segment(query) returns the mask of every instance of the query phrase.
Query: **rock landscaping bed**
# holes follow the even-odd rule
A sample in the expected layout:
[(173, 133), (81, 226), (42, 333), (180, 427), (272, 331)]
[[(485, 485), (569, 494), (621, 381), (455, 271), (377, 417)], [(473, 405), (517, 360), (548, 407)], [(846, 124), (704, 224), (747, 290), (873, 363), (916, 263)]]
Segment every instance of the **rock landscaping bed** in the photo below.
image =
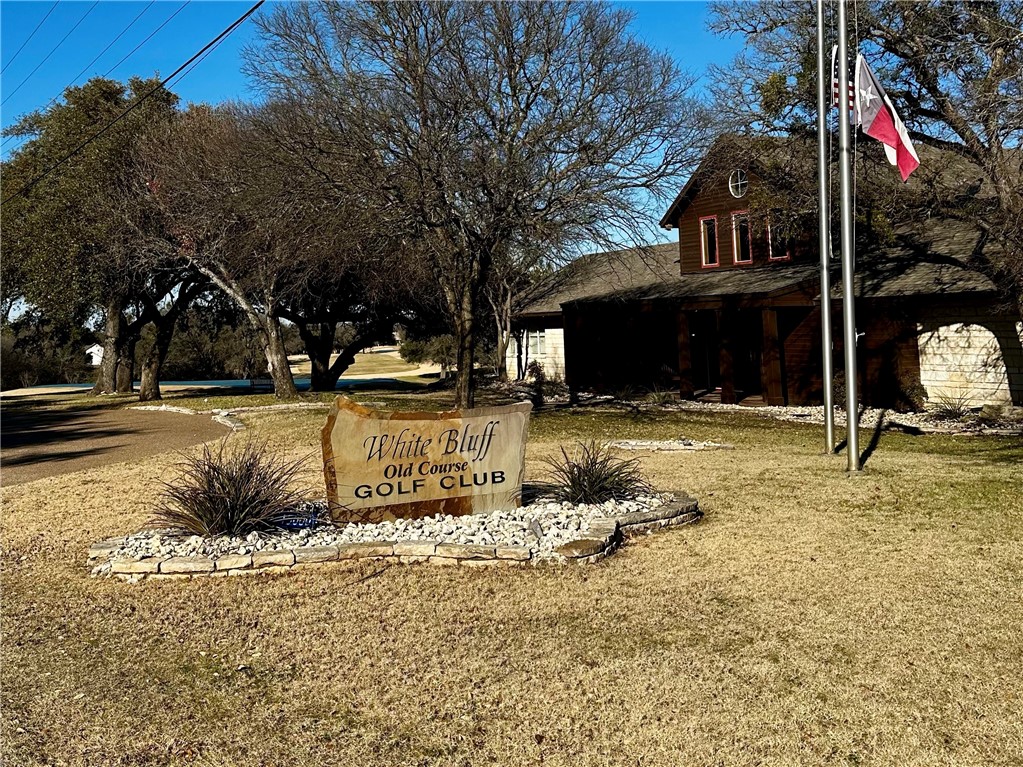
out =
[[(518, 565), (543, 562), (596, 563), (615, 550), (627, 534), (698, 521), (703, 516), (695, 499), (681, 494), (664, 493), (622, 501), (611, 501), (598, 505), (575, 505), (542, 499), (519, 509), (460, 517), (442, 516), (413, 520), (404, 519), (374, 524), (320, 525), (302, 530), (250, 534), (244, 538), (185, 536), (164, 530), (145, 530), (127, 537), (108, 539), (91, 546), (88, 557), (93, 576), (112, 576), (131, 581), (285, 572), (293, 568), (363, 558), (410, 563), (426, 562), (443, 565)], [(309, 504), (302, 510), (312, 518), (324, 512), (322, 504)]]
[[(991, 420), (978, 419), (977, 414), (961, 420), (943, 418), (932, 412), (899, 413), (883, 409), (867, 408), (862, 411), (860, 419), (860, 428), (875, 428), (879, 418), (884, 418), (883, 428), (932, 433), (994, 435), (1010, 435), (1023, 434), (1023, 408), (1005, 408), (1000, 418)], [(658, 410), (735, 412), (752, 413), (783, 421), (824, 424), (824, 406), (752, 406), (691, 401), (678, 401), (670, 404), (646, 405), (638, 402), (632, 404)], [(845, 408), (835, 407), (835, 425), (844, 426), (846, 422)]]

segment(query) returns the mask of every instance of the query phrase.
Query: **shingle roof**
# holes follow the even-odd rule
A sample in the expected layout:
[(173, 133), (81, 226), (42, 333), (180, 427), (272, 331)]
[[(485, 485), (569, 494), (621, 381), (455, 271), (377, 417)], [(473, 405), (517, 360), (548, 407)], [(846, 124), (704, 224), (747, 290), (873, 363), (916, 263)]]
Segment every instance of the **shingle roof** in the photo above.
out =
[[(660, 245), (583, 256), (546, 280), (531, 294), (517, 316), (534, 316), (560, 313), (562, 305), (570, 303), (618, 303), (628, 301), (690, 301), (738, 296), (761, 297), (796, 289), (803, 285), (813, 299), (820, 298), (816, 286), (818, 267), (816, 263), (767, 265), (750, 268), (724, 268), (679, 276), (675, 243)], [(970, 258), (980, 246), (979, 233), (964, 222), (934, 220), (899, 229), (896, 244), (864, 254), (857, 259), (855, 295), (872, 298), (995, 292), (996, 286), (986, 277), (969, 266)], [(842, 290), (839, 261), (834, 259), (832, 273), (832, 298), (841, 298)]]
[[(892, 246), (878, 249), (857, 259), (855, 291), (857, 295), (879, 298), (919, 295), (934, 295), (979, 292), (996, 292), (996, 286), (985, 276), (970, 266), (970, 261), (983, 246), (980, 233), (967, 223), (949, 220), (928, 220), (914, 226), (903, 227), (896, 233), (897, 242)], [(841, 296), (841, 284), (835, 283), (831, 294), (836, 297)]]
[(728, 296), (764, 296), (797, 288), (801, 284), (817, 278), (818, 268), (812, 264), (774, 265), (749, 268), (727, 268), (680, 276), (676, 274), (670, 279), (647, 285), (605, 292), (562, 303), (573, 303), (620, 302), (642, 300), (689, 300), (722, 298)]
[(533, 316), (561, 313), (561, 304), (578, 299), (607, 293), (611, 291), (635, 288), (679, 278), (678, 243), (667, 243), (586, 255), (573, 261), (543, 281), (528, 293), (516, 312), (516, 316)]

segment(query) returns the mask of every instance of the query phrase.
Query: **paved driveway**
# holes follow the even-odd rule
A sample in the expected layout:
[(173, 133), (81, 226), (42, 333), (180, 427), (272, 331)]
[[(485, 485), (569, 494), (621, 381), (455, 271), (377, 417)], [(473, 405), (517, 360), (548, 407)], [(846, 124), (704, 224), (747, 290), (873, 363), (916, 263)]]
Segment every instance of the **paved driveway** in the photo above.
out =
[(35, 396), (28, 397), (4, 397), (0, 406), (0, 484), (8, 486), (46, 477), (181, 449), (227, 435), (229, 429), (213, 421), (210, 416), (121, 409), (121, 404), (100, 407), (92, 400), (68, 405), (66, 397)]

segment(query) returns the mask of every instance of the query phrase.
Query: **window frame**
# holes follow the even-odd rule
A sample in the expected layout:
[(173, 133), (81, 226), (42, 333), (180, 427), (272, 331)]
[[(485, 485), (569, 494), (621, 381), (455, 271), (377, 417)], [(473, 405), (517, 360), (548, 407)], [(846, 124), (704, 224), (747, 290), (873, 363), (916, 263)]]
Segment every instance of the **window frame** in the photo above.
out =
[(774, 252), (774, 246), (770, 214), (765, 219), (768, 249), (768, 260), (771, 262), (779, 262), (790, 261), (792, 257), (791, 246), (790, 240), (786, 239), (785, 251), (784, 255), (776, 256)]
[[(731, 212), (733, 255), (733, 264), (737, 266), (750, 266), (754, 264), (753, 242), (752, 231), (749, 210), (745, 209)], [(739, 245), (738, 230), (735, 223), (739, 219), (745, 219), (747, 231), (747, 235), (749, 247), (749, 256), (748, 260), (741, 260), (738, 258), (739, 252)]]
[[(715, 268), (719, 267), (721, 262), (719, 236), (718, 217), (716, 214), (699, 218), (699, 232), (701, 251), (701, 268)], [(708, 263), (707, 258), (707, 238), (705, 235), (704, 221), (714, 221), (714, 239), (715, 263)]]
[[(748, 190), (749, 182), (748, 174), (746, 170), (742, 168), (736, 168), (731, 171), (727, 180), (727, 185), (729, 193), (734, 199), (740, 199), (746, 196)], [(738, 188), (739, 194), (735, 193)]]
[[(527, 357), (534, 359), (542, 357), (546, 359), (546, 333), (544, 329), (527, 330), (526, 346), (527, 348)], [(535, 338), (536, 344), (536, 352), (533, 351), (533, 344)]]

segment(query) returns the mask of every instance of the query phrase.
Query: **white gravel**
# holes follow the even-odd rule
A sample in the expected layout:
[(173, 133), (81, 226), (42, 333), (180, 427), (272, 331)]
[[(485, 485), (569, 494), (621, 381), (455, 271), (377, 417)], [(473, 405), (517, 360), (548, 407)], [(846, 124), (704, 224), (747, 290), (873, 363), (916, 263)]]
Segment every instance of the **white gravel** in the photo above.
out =
[[(861, 427), (871, 428), (876, 426), (878, 418), (883, 416), (886, 427), (906, 427), (929, 431), (964, 433), (986, 432), (991, 433), (1017, 433), (1023, 430), (1023, 423), (1020, 419), (1020, 408), (1006, 408), (1003, 421), (995, 423), (982, 423), (974, 418), (963, 421), (943, 419), (931, 412), (898, 413), (887, 409), (868, 408), (862, 411), (859, 423)], [(751, 406), (685, 401), (655, 407), (668, 410), (749, 412), (780, 420), (824, 424), (824, 406)], [(845, 407), (834, 407), (836, 425), (844, 426), (846, 422)]]
[[(520, 508), (483, 514), (457, 516), (443, 515), (415, 520), (402, 519), (374, 524), (321, 525), (311, 529), (268, 533), (251, 533), (245, 537), (218, 537), (210, 539), (183, 535), (164, 529), (145, 530), (126, 537), (121, 547), (113, 553), (113, 559), (138, 559), (155, 556), (204, 556), (213, 558), (229, 554), (239, 554), (307, 546), (328, 546), (361, 542), (434, 541), (444, 543), (529, 547), (535, 559), (552, 558), (557, 547), (584, 536), (592, 520), (656, 508), (673, 498), (672, 494), (658, 494), (595, 505), (577, 505), (544, 499)], [(302, 511), (326, 510), (323, 502), (309, 502)]]
[(628, 450), (644, 450), (669, 452), (684, 451), (692, 451), (708, 449), (732, 449), (732, 445), (710, 441), (698, 441), (683, 437), (670, 440), (617, 440), (610, 443), (612, 447)]

